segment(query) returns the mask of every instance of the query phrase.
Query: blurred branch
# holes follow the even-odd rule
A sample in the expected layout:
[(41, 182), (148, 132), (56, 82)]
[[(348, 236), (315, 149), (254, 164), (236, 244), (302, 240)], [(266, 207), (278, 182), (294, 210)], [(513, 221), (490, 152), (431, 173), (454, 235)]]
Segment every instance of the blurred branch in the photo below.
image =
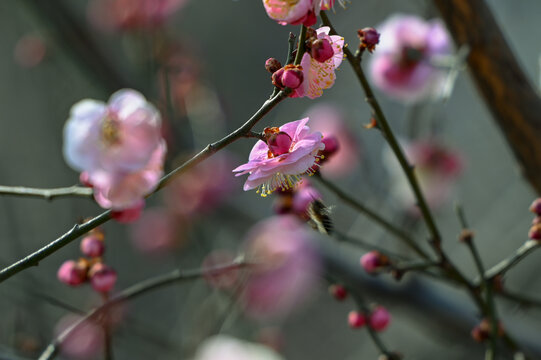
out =
[(541, 99), (522, 70), (512, 50), (509, 46), (501, 30), (484, 0), (434, 0), (458, 47), (468, 45), (470, 49), (467, 61), (476, 84), (516, 156), (527, 179), (540, 195), (541, 192), (541, 140), (541, 119), (539, 115), (541, 111)]
[(242, 268), (251, 265), (240, 258), (228, 264), (216, 266), (211, 268), (187, 270), (176, 269), (168, 273), (156, 276), (138, 283), (113, 296), (106, 302), (102, 305), (89, 312), (81, 319), (68, 328), (63, 332), (51, 343), (47, 347), (38, 360), (54, 359), (61, 345), (70, 335), (74, 331), (79, 328), (87, 321), (95, 321), (102, 315), (115, 306), (125, 301), (130, 300), (157, 289), (183, 281), (193, 280), (205, 276), (209, 276), (222, 274), (226, 272)]
[(0, 185), (0, 195), (9, 195), (25, 197), (33, 197), (42, 198), (46, 200), (51, 200), (60, 197), (91, 197), (93, 193), (92, 189), (87, 187), (73, 186), (69, 187), (45, 189), (16, 186), (4, 186)]
[(76, 63), (83, 65), (87, 72), (91, 74), (92, 79), (97, 78), (100, 84), (102, 84), (109, 94), (121, 88), (129, 87), (134, 89), (135, 85), (132, 82), (122, 75), (114, 67), (103, 50), (82, 25), (80, 21), (75, 20), (73, 15), (63, 1), (55, 1), (54, 5), (47, 1), (33, 0), (26, 0), (26, 5), (34, 10), (34, 12), (52, 27), (54, 35), (57, 39), (58, 45), (72, 56)]
[(517, 249), (515, 253), (510, 256), (510, 257), (503, 260), (485, 272), (485, 278), (492, 279), (499, 275), (503, 275), (519, 262), (532, 251), (540, 247), (541, 243), (539, 241), (531, 240), (527, 240), (522, 246)]
[(331, 182), (323, 178), (319, 173), (313, 177), (339, 198), (354, 209), (368, 217), (370, 219), (378, 224), (401, 240), (409, 247), (419, 255), (426, 259), (430, 257), (421, 249), (411, 237), (382, 217), (353, 198)]

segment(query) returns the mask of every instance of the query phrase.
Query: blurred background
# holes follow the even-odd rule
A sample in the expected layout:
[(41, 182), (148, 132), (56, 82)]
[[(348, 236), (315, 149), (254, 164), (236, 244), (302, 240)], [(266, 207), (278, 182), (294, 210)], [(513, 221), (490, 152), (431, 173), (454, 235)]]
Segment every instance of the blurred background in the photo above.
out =
[[(114, 91), (127, 87), (138, 89), (161, 110), (169, 149), (165, 171), (243, 124), (269, 96), (273, 88), (263, 64), (268, 57), (286, 58), (288, 32), (298, 33), (296, 26), (280, 26), (268, 18), (259, 0), (185, 0), (154, 23), (141, 23), (137, 16), (117, 18), (109, 3), (124, 1), (69, 1), (3, 0), (0, 7), (0, 184), (47, 188), (78, 184), (78, 174), (67, 166), (62, 157), (62, 130), (72, 104), (86, 97), (106, 101)], [(493, 266), (525, 242), (532, 217), (527, 208), (536, 195), (521, 176), (511, 152), (465, 70), (460, 72), (448, 102), (436, 101), (413, 105), (403, 104), (375, 91), (396, 134), (406, 141), (434, 139), (460, 159), (461, 171), (434, 209), (448, 255), (472, 279), (477, 274), (468, 249), (456, 241), (461, 227), (453, 209), (455, 201), (462, 204), (486, 267)], [(286, 359), (376, 359), (378, 353), (365, 331), (350, 330), (346, 316), (355, 306), (351, 299), (339, 303), (330, 296), (323, 282), (296, 311), (261, 321), (245, 315), (232, 294), (200, 279), (157, 290), (126, 304), (113, 336), (115, 359), (190, 359), (201, 340), (220, 332), (251, 341), (273, 344)], [(105, 224), (106, 262), (118, 271), (117, 291), (146, 278), (178, 268), (198, 268), (210, 254), (238, 253), (252, 224), (274, 214), (273, 197), (263, 199), (252, 191), (242, 192), (243, 177), (235, 178), (230, 171), (246, 161), (254, 139), (242, 139), (147, 201), (145, 212), (136, 224), (124, 225), (112, 222)], [(322, 130), (332, 122), (344, 135), (345, 159), (325, 176), (397, 225), (423, 239), (425, 226), (395, 196), (394, 170), (385, 160), (386, 144), (379, 134), (361, 126), (370, 122), (370, 110), (347, 62), (337, 72), (337, 83), (320, 98), (286, 100), (260, 122), (254, 131), (296, 120), (310, 113), (322, 117)], [(476, 320), (475, 309), (464, 292), (426, 278), (408, 276), (397, 285), (387, 276), (363, 279), (367, 298), (385, 305), (393, 314), (393, 323), (382, 335), (384, 342), (410, 359), (447, 359), (480, 358), (484, 348), (469, 337), (469, 330)], [(0, 359), (36, 358), (57, 333), (66, 317), (99, 305), (102, 300), (89, 286), (71, 288), (57, 281), (56, 272), (64, 260), (81, 257), (77, 240), (39, 264), (0, 284)], [(57, 199), (52, 201), (0, 196), (0, 264), (3, 268), (61, 235), (77, 222), (102, 212), (90, 199)], [(487, 0), (526, 73), (538, 88), (540, 47), (538, 22), (541, 1)], [(414, 0), (402, 1), (352, 0), (345, 10), (338, 6), (328, 15), (337, 30), (354, 49), (357, 29), (377, 25), (394, 13), (416, 14), (428, 19), (438, 16), (429, 1)], [(404, 251), (393, 238), (320, 187), (325, 203), (334, 206), (332, 216), (337, 230), (395, 251)], [(533, 348), (541, 331), (540, 309), (524, 308), (501, 299), (497, 302), (504, 325), (516, 337)], [(532, 254), (506, 276), (507, 288), (538, 299), (541, 286), (538, 276), (539, 253)], [(363, 249), (334, 243), (342, 258), (357, 265)], [(62, 354), (60, 358), (102, 358), (101, 351), (81, 354)]]

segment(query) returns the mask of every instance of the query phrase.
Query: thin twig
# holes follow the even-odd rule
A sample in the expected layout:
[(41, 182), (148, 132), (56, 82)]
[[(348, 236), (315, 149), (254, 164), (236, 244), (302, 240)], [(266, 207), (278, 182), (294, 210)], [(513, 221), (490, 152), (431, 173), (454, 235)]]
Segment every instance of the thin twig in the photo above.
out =
[[(366, 96), (366, 101), (372, 109), (376, 117), (377, 126), (382, 132), (385, 138), (399, 162), (406, 176), (417, 202), (419, 208), (431, 235), (431, 241), (440, 256), (441, 252), (440, 246), (441, 236), (436, 225), (434, 219), (421, 190), (413, 168), (409, 163), (394, 134), (371, 88), (359, 62), (346, 46), (344, 52), (348, 61), (356, 74)], [(331, 34), (337, 34), (324, 11), (320, 14), (323, 24), (331, 28)]]
[(48, 189), (17, 186), (4, 186), (0, 185), (0, 195), (9, 195), (25, 197), (31, 197), (42, 198), (46, 200), (50, 200), (61, 197), (91, 197), (93, 193), (92, 189), (87, 187), (75, 186)]
[[(541, 246), (541, 242), (533, 240), (528, 240), (521, 246), (517, 249), (515, 253), (510, 256), (486, 271), (484, 276), (488, 279), (492, 279), (497, 276), (505, 274), (509, 270), (518, 263), (531, 252)], [(479, 279), (476, 280), (479, 281)]]
[(159, 275), (149, 279), (140, 282), (111, 297), (107, 302), (89, 312), (82, 318), (64, 331), (52, 342), (48, 346), (38, 359), (41, 360), (53, 359), (58, 352), (60, 346), (71, 334), (85, 323), (89, 321), (94, 321), (115, 306), (125, 301), (133, 299), (156, 289), (173, 284), (178, 282), (196, 279), (201, 277), (222, 274), (226, 272), (242, 268), (249, 265), (241, 257), (230, 264), (216, 266), (211, 268), (186, 270), (177, 269), (165, 274)]

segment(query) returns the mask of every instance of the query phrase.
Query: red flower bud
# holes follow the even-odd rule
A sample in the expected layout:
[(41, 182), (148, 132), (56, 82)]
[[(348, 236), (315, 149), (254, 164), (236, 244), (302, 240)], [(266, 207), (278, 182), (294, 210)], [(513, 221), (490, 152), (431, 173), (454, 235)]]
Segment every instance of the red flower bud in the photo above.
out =
[(333, 57), (334, 51), (330, 42), (326, 39), (317, 39), (311, 43), (311, 55), (313, 59), (319, 62), (324, 62), (328, 60)]
[(333, 284), (329, 286), (329, 292), (336, 300), (341, 301), (345, 299), (347, 297), (348, 293), (346, 288), (342, 285), (337, 284)]
[(82, 263), (73, 261), (74, 260), (68, 260), (63, 263), (57, 272), (57, 276), (58, 280), (68, 285), (73, 286), (77, 286), (83, 283), (86, 279), (86, 267)]
[(105, 248), (103, 240), (96, 236), (90, 235), (84, 238), (81, 242), (80, 247), (81, 252), (86, 256), (91, 257), (99, 257), (103, 255)]
[(102, 263), (96, 263), (90, 268), (89, 275), (92, 286), (95, 290), (99, 292), (106, 293), (110, 291), (114, 286), (117, 279), (117, 275), (115, 270), (108, 266)]
[(356, 329), (356, 328), (360, 328), (366, 324), (366, 317), (362, 314), (358, 312), (354, 311), (351, 311), (348, 315), (348, 322), (350, 327)]
[(270, 58), (266, 60), (265, 65), (266, 70), (270, 72), (271, 73), (273, 73), (280, 69), (282, 66), (280, 62), (276, 59), (274, 58)]
[(379, 43), (380, 35), (374, 28), (370, 27), (359, 30), (358, 31), (358, 36), (360, 40), (360, 48), (362, 49), (366, 49), (371, 53), (373, 52), (377, 44)]

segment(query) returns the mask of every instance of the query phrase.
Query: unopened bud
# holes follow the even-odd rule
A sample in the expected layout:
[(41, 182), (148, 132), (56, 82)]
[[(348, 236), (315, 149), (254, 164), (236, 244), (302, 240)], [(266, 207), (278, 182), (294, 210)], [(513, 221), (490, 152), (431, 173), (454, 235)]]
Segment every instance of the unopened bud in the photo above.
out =
[(299, 87), (302, 83), (304, 79), (304, 75), (302, 69), (302, 67), (294, 65), (287, 65), (284, 69), (284, 71), (281, 77), (281, 81), (284, 87), (289, 87), (287, 88), (295, 89)]
[(533, 240), (541, 240), (541, 224), (536, 224), (531, 227), (528, 234), (528, 237)]
[(311, 57), (318, 62), (322, 63), (328, 60), (334, 56), (334, 51), (331, 44), (329, 40), (325, 39), (316, 39), (311, 44)]
[(337, 284), (333, 284), (329, 286), (329, 292), (336, 300), (341, 301), (345, 299), (347, 297), (348, 293), (346, 288), (342, 285)]
[(338, 151), (340, 147), (338, 140), (335, 136), (331, 135), (326, 135), (322, 140), (325, 146), (324, 150), (322, 151), (322, 155), (324, 155), (325, 159), (326, 159)]
[(471, 242), (473, 240), (474, 234), (471, 230), (465, 229), (463, 229), (460, 234), (459, 237), (459, 241), (465, 243)]
[(538, 198), (534, 200), (530, 206), (529, 210), (537, 215), (541, 216), (541, 198)]
[(274, 58), (270, 58), (266, 60), (265, 65), (266, 70), (270, 72), (271, 74), (274, 73), (282, 67), (281, 63), (276, 59)]
[(370, 273), (374, 273), (378, 269), (383, 266), (389, 265), (389, 259), (385, 256), (377, 251), (372, 251), (363, 255), (360, 260), (361, 265), (365, 270), (366, 272)]
[(84, 237), (81, 242), (80, 247), (81, 252), (86, 256), (91, 257), (99, 257), (103, 255), (105, 249), (105, 245), (102, 239), (96, 236), (91, 235)]
[(89, 275), (92, 286), (95, 290), (102, 293), (106, 293), (110, 291), (114, 286), (117, 279), (117, 275), (115, 270), (108, 266), (102, 263), (96, 263), (90, 268)]
[(382, 306), (377, 306), (370, 315), (369, 320), (370, 325), (373, 329), (377, 331), (381, 331), (385, 330), (388, 326), (391, 320), (391, 316), (389, 312)]
[(59, 281), (68, 285), (73, 286), (77, 286), (83, 283), (86, 279), (86, 267), (82, 263), (76, 262), (72, 260), (68, 260), (63, 263), (59, 269), (57, 273), (57, 277)]
[(351, 311), (348, 315), (348, 323), (350, 327), (354, 329), (363, 327), (366, 323), (366, 319), (365, 315), (356, 311)]
[(377, 44), (379, 43), (380, 35), (373, 27), (368, 27), (358, 31), (358, 36), (360, 40), (360, 49), (362, 50), (366, 49), (371, 53), (373, 52)]

